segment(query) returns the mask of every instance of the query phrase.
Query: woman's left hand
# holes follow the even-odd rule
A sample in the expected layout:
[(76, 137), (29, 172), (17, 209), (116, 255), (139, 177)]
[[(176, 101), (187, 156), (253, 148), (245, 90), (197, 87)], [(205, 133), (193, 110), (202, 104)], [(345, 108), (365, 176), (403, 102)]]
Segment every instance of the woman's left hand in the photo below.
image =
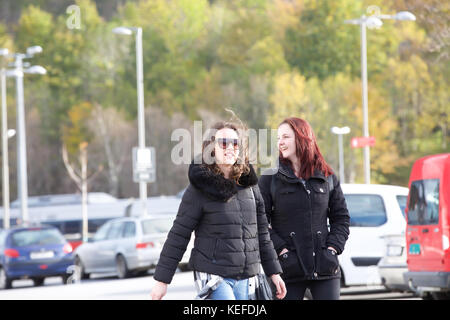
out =
[(285, 284), (279, 274), (275, 274), (271, 276), (271, 279), (274, 284), (276, 287), (276, 297), (281, 300), (282, 299), (286, 296), (286, 292), (287, 292)]

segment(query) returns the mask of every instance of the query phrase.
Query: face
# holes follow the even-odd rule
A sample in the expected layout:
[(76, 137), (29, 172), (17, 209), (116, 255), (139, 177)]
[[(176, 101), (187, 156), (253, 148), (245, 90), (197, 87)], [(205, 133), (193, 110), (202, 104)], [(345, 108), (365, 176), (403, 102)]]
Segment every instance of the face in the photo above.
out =
[(215, 160), (216, 164), (223, 165), (233, 165), (237, 161), (239, 154), (239, 137), (236, 131), (227, 127), (222, 129), (218, 130), (215, 136)]
[(278, 128), (277, 136), (278, 142), (278, 148), (284, 158), (292, 160), (296, 155), (296, 150), (295, 135), (293, 130), (290, 126), (289, 124), (285, 123)]

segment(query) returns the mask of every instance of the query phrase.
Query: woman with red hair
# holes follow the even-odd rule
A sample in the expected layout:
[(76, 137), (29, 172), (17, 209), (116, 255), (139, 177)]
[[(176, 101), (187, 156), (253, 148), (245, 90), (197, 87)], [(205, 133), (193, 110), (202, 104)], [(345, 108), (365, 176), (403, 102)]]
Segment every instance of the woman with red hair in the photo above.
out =
[(282, 277), (286, 283), (287, 293), (285, 298), (290, 300), (303, 299), (306, 289), (309, 288), (314, 299), (335, 300), (339, 299), (341, 273), (337, 256), (343, 252), (346, 241), (349, 235), (349, 223), (350, 219), (345, 200), (340, 184), (332, 169), (325, 161), (318, 147), (314, 133), (308, 122), (302, 119), (292, 117), (284, 120), (278, 127), (279, 166), (276, 171), (272, 169), (264, 173), (258, 182), (265, 204), (266, 211), (271, 227), (270, 232), (272, 241), (277, 252), (283, 271)]

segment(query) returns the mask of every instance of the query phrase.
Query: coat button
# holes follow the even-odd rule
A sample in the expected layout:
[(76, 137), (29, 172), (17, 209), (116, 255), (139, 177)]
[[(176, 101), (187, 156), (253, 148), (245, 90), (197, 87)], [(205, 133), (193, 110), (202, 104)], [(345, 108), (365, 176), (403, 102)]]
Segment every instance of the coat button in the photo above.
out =
[(289, 256), (286, 254), (287, 253), (283, 254), (283, 258), (285, 258), (285, 259)]
[(291, 232), (290, 235), (291, 237), (295, 236), (295, 232)]
[(315, 252), (313, 252), (313, 256), (315, 256)]
[(314, 277), (318, 277), (318, 274), (316, 273), (314, 273)]

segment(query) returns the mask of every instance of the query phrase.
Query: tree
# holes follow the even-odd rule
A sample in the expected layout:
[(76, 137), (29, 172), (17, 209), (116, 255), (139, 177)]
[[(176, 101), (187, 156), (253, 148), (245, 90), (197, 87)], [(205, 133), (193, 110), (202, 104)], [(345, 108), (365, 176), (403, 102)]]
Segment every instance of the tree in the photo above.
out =
[[(88, 184), (98, 173), (102, 171), (103, 167), (99, 166), (96, 172), (90, 175), (88, 173), (88, 150), (89, 143), (92, 139), (92, 135), (86, 127), (87, 123), (92, 111), (92, 106), (88, 103), (83, 103), (78, 105), (73, 106), (69, 112), (69, 121), (63, 127), (63, 134), (62, 155), (63, 161), (69, 175), (80, 190), (82, 195), (82, 229), (83, 241), (87, 241), (88, 235), (88, 213), (87, 209), (88, 195)], [(78, 169), (71, 159), (78, 155)]]

